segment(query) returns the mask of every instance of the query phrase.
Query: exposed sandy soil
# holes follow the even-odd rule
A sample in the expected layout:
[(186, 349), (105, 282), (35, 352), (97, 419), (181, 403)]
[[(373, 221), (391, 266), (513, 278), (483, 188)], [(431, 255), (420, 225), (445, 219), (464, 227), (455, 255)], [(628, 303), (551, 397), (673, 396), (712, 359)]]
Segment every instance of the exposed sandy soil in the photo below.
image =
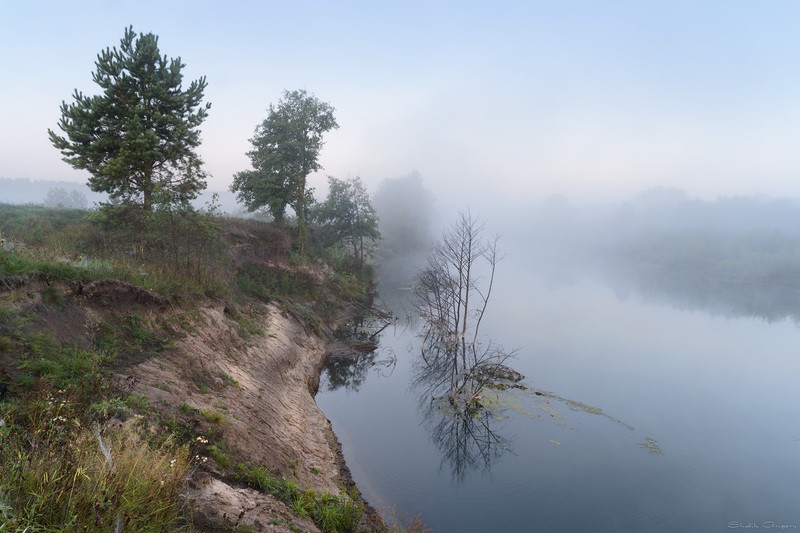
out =
[(194, 331), (181, 340), (178, 348), (124, 369), (122, 377), (135, 379), (131, 393), (145, 395), (159, 410), (179, 412), (182, 404), (204, 412), (219, 412), (223, 417), (222, 422), (206, 424), (218, 431), (239, 459), (249, 464), (260, 464), (279, 474), (296, 479), (299, 485), (335, 493), (340, 485), (338, 460), (329, 422), (314, 402), (319, 373), (324, 360), (324, 343), (320, 338), (307, 335), (301, 325), (272, 305), (265, 305), (260, 311), (259, 326), (264, 332), (245, 341), (238, 332), (238, 325), (224, 313), (224, 303), (203, 305), (194, 321)]
[[(193, 321), (193, 331), (180, 341), (179, 348), (125, 368), (120, 377), (133, 382), (132, 393), (147, 396), (156, 408), (165, 413), (180, 413), (183, 405), (200, 411), (221, 413), (224, 419), (217, 423), (201, 420), (201, 426), (210, 427), (224, 440), (225, 450), (235, 463), (259, 464), (278, 474), (296, 481), (300, 487), (335, 494), (352, 483), (331, 425), (314, 400), (326, 354), (325, 341), (304, 328), (295, 318), (284, 313), (272, 303), (253, 310), (259, 317), (257, 325), (263, 331), (244, 340), (239, 332), (240, 326), (227, 314), (223, 302), (202, 305)], [(222, 480), (205, 476), (189, 482), (186, 496), (197, 510), (198, 523), (247, 524), (255, 531), (290, 531), (282, 521), (288, 521), (312, 532), (318, 531), (311, 522), (302, 524), (286, 510), (286, 506), (272, 497), (229, 485)], [(370, 529), (382, 531), (381, 522), (370, 508), (367, 517)], [(209, 470), (215, 470), (213, 461), (208, 461)]]
[(186, 498), (192, 506), (200, 511), (196, 516), (194, 526), (202, 531), (217, 531), (224, 527), (229, 530), (237, 527), (248, 526), (251, 531), (285, 533), (290, 533), (289, 524), (298, 526), (309, 533), (321, 533), (311, 519), (298, 517), (282, 502), (274, 498), (251, 489), (234, 487), (207, 473), (201, 473), (193, 477), (187, 484)]
[[(175, 308), (156, 295), (118, 281), (100, 281), (83, 285), (75, 283), (52, 286), (64, 301), (60, 306), (48, 305), (39, 297), (42, 281), (31, 279), (0, 288), (7, 300), (18, 302), (17, 306), (35, 310), (38, 328), (46, 329), (62, 342), (88, 343), (98, 324), (137, 313), (152, 330), (160, 327), (181, 332), (172, 348), (150, 356), (131, 356), (116, 367), (118, 381), (134, 394), (148, 397), (151, 406), (164, 417), (177, 417), (195, 428), (198, 435), (214, 434), (208, 445), (198, 444), (198, 452), (209, 451), (203, 447), (216, 442), (231, 457), (231, 464), (263, 465), (274, 473), (296, 480), (299, 486), (335, 494), (352, 483), (330, 423), (313, 400), (326, 354), (324, 339), (306, 329), (274, 304), (253, 304), (250, 315), (256, 317), (253, 325), (261, 331), (242, 336), (242, 325), (234, 320), (223, 302), (200, 302), (189, 312)], [(185, 497), (196, 513), (196, 525), (203, 531), (223, 531), (246, 524), (253, 531), (289, 532), (289, 522), (313, 533), (318, 531), (314, 524), (293, 514), (282, 502), (231, 482), (212, 458), (187, 484)], [(366, 529), (376, 531), (385, 529), (372, 509), (368, 509)], [(209, 415), (219, 413), (221, 420)]]

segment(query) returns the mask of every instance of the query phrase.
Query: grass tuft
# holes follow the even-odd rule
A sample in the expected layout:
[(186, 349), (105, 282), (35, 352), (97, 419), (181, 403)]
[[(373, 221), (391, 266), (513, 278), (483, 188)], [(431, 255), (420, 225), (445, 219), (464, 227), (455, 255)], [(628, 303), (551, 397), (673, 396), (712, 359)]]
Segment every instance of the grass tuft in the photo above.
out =
[(70, 400), (56, 394), (29, 403), (25, 411), (15, 411), (6, 405), (0, 415), (7, 429), (0, 437), (0, 509), (3, 519), (0, 531), (112, 531), (119, 525), (126, 531), (178, 531), (185, 528), (184, 513), (178, 496), (184, 479), (190, 467), (188, 448), (167, 443), (155, 449), (148, 447), (128, 423), (101, 436), (98, 429), (92, 430), (76, 418)]
[(364, 514), (364, 505), (355, 487), (349, 492), (342, 489), (338, 495), (332, 495), (327, 493), (317, 494), (313, 489), (301, 490), (294, 481), (278, 478), (262, 467), (257, 465), (252, 467), (239, 465), (240, 479), (247, 485), (260, 491), (269, 493), (291, 505), (297, 515), (311, 518), (324, 532), (333, 533), (354, 533), (358, 531), (358, 526)]

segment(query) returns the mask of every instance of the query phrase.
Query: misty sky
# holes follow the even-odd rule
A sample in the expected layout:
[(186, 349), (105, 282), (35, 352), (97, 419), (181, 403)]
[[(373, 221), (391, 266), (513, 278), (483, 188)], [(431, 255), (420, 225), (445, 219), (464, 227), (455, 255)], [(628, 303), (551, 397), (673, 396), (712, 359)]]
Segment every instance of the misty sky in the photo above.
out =
[(200, 151), (210, 175), (209, 189), (227, 189), (234, 172), (248, 168), (248, 138), (284, 89), (306, 89), (335, 107), (340, 130), (330, 133), (320, 161), (326, 168), (310, 182), (323, 189), (326, 173), (342, 178), (360, 175), (372, 190), (382, 178), (402, 176), (417, 168), (437, 197), (475, 205), (485, 200), (523, 205), (557, 192), (579, 201), (623, 198), (654, 185), (682, 187), (692, 195), (711, 199), (720, 194), (800, 195), (800, 3), (793, 1), (692, 1), (408, 2), (298, 2), (74, 1), (66, 2), (4, 2), (0, 35), (3, 82), (0, 87), (0, 177), (85, 181), (86, 175), (70, 168), (50, 144), (45, 130), (56, 127), (60, 103), (76, 89), (95, 93), (91, 77), (97, 52), (108, 46), (117, 46), (126, 26), (159, 35), (162, 53), (185, 61), (186, 82), (205, 74), (209, 83), (205, 101), (213, 102)]

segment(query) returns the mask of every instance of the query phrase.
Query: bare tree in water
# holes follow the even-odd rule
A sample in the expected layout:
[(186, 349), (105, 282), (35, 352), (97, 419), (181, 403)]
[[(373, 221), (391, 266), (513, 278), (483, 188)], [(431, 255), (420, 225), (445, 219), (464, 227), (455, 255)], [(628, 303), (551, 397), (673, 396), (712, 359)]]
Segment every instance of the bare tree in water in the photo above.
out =
[(443, 233), (441, 240), (434, 244), (428, 254), (427, 265), (418, 274), (413, 287), (413, 304), (415, 309), (431, 328), (453, 345), (475, 342), (491, 294), (495, 271), (499, 258), (497, 251), (497, 236), (487, 240), (483, 240), (484, 222), (467, 211), (459, 214), (459, 219)]
[(413, 367), (412, 388), (417, 391), (420, 411), (435, 443), (443, 455), (442, 461), (450, 466), (454, 480), (461, 482), (471, 469), (481, 466), (490, 468), (493, 460), (510, 449), (510, 441), (492, 429), (495, 411), (484, 408), (482, 393), (487, 387), (501, 389), (515, 385), (523, 376), (503, 364), (515, 355), (493, 341), (479, 336), (480, 328), (492, 291), (496, 268), (500, 258), (497, 247), (498, 237), (483, 238), (485, 223), (468, 211), (460, 213), (458, 219), (443, 233), (442, 237), (429, 251), (426, 265), (418, 274), (413, 284), (412, 305), (425, 323), (421, 352)]

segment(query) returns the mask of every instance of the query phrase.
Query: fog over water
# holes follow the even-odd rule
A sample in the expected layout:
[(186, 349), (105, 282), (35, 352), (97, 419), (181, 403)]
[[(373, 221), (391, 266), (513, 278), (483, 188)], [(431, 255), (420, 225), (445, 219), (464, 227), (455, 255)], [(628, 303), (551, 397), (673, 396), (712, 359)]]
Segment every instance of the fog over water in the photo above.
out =
[[(384, 241), (374, 259), (382, 303), (397, 319), (377, 336), (378, 351), (353, 362), (332, 361), (317, 398), (340, 439), (358, 485), (375, 506), (419, 514), (437, 531), (722, 531), (752, 523), (800, 527), (795, 497), (800, 490), (800, 403), (796, 398), (800, 336), (800, 31), (800, 3), (789, 1), (634, 2), (554, 1), (515, 2), (293, 3), (140, 2), (128, 4), (82, 1), (19, 3), (5, 6), (0, 59), (8, 78), (0, 91), (0, 202), (42, 203), (52, 187), (84, 193), (90, 204), (105, 200), (84, 187), (88, 175), (65, 164), (46, 136), (75, 89), (94, 94), (91, 72), (98, 51), (118, 44), (125, 27), (157, 34), (162, 53), (184, 61), (186, 81), (207, 76), (210, 109), (198, 151), (210, 176), (201, 204), (219, 191), (224, 212), (242, 214), (228, 189), (235, 173), (248, 168), (249, 137), (284, 90), (304, 89), (334, 107), (339, 129), (328, 133), (319, 161), (323, 168), (308, 178), (319, 200), (328, 192), (326, 176), (362, 178), (378, 211)], [(484, 389), (485, 361), (446, 336), (432, 337), (410, 301), (430, 246), (459, 214), (468, 211), (485, 223), (484, 236), (500, 234), (501, 259), (481, 330), (482, 346), (501, 346), (515, 357), (502, 361), (526, 379)], [(441, 364), (454, 345), (462, 350), (451, 366)], [(489, 277), (484, 265), (475, 271), (481, 284)]]
[[(378, 334), (380, 348), (356, 366), (328, 368), (318, 399), (342, 441), (357, 482), (379, 507), (395, 504), (404, 512), (418, 512), (434, 530), (462, 532), (540, 530), (647, 531), (723, 531), (748, 524), (799, 524), (793, 496), (800, 487), (796, 459), (800, 414), (793, 381), (800, 367), (795, 348), (800, 340), (800, 205), (789, 199), (732, 196), (703, 201), (679, 189), (659, 187), (643, 191), (621, 202), (574, 203), (558, 195), (524, 209), (482, 212), (486, 232), (499, 231), (502, 255), (482, 329), (484, 338), (515, 353), (505, 363), (526, 376), (520, 386), (480, 392), (484, 408), (473, 416), (464, 416), (450, 397), (432, 351), (425, 323), (413, 311), (414, 276), (425, 266), (426, 253), (394, 253), (390, 247), (378, 259), (381, 302), (398, 316), (396, 324)], [(456, 357), (452, 362), (459, 378), (473, 375)], [(413, 214), (415, 202), (397, 202), (392, 209)], [(438, 216), (428, 225), (432, 241), (439, 235)]]
[[(739, 199), (705, 202), (675, 198), (642, 206), (543, 206), (536, 222), (501, 238), (504, 252), (482, 331), (517, 354), (506, 363), (525, 375), (524, 388), (501, 391), (501, 401), (481, 415), (464, 418), (437, 401), (437, 389), (419, 388), (428, 378), (439, 384), (435, 368), (427, 367), (425, 325), (409, 311), (411, 275), (424, 264), (424, 255), (386, 258), (380, 265), (382, 301), (400, 316), (396, 324), (379, 335), (380, 348), (343, 381), (341, 368), (327, 370), (318, 400), (333, 424), (358, 483), (374, 503), (420, 514), (434, 530), (462, 532), (540, 530), (647, 531), (725, 531), (734, 525), (776, 523), (790, 526), (799, 522), (793, 495), (800, 488), (796, 458), (800, 415), (794, 380), (800, 368), (795, 348), (800, 339), (800, 284), (797, 280), (798, 242), (792, 204), (760, 199)], [(628, 228), (626, 221), (647, 218), (652, 223)], [(646, 196), (673, 196), (652, 190)], [(652, 208), (661, 215), (644, 216)]]

